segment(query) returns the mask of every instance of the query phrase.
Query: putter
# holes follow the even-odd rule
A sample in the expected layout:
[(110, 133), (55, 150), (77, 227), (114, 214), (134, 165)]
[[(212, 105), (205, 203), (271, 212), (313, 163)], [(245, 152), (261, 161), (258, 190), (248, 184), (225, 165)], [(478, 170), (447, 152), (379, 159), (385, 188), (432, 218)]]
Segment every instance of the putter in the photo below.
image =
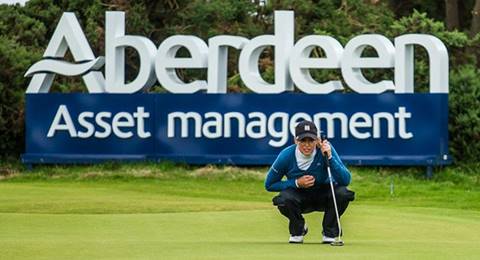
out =
[[(330, 244), (332, 246), (343, 246), (344, 242), (342, 241), (341, 236), (342, 231), (339, 216), (336, 200), (332, 178), (329, 161), (327, 157), (327, 153), (324, 153), (324, 156), (327, 168), (328, 175), (329, 181), (330, 186), (333, 199), (336, 216), (338, 227), (339, 232), (337, 237), (335, 237), (335, 241)], [(326, 139), (326, 135), (322, 134), (321, 139), (322, 143)]]

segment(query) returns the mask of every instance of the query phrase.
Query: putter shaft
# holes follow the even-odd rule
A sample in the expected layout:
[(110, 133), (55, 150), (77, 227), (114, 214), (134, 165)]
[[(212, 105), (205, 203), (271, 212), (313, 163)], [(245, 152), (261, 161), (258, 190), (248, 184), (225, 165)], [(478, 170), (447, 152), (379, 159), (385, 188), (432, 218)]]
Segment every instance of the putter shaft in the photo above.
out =
[[(338, 209), (337, 205), (336, 200), (333, 183), (332, 178), (332, 176), (329, 163), (328, 165), (327, 163), (327, 168), (330, 186), (332, 194), (334, 205), (336, 216), (338, 228), (339, 232), (337, 237), (335, 238), (335, 242), (331, 244), (334, 245), (334, 243), (338, 243), (338, 245), (343, 245), (343, 241), (341, 239), (341, 235), (342, 231), (339, 216)], [(327, 158), (326, 158), (327, 160), (329, 159)]]
[[(341, 238), (342, 231), (340, 221), (337, 204), (335, 194), (333, 183), (333, 180), (331, 172), (330, 165), (327, 153), (324, 153), (324, 158), (326, 163), (329, 181), (330, 186), (334, 204), (334, 206), (336, 217), (338, 228), (338, 232), (339, 230), (338, 236), (334, 239), (336, 240), (330, 244), (333, 246), (343, 246), (344, 244)], [(322, 143), (326, 139), (326, 135), (322, 134), (321, 139)]]

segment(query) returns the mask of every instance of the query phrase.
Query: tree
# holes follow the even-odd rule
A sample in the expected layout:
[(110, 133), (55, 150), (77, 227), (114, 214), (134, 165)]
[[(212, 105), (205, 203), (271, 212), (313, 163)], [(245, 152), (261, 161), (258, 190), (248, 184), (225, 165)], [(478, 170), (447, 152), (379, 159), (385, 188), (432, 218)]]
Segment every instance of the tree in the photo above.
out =
[(480, 0), (476, 0), (475, 3), (474, 7), (472, 11), (472, 22), (470, 32), (470, 36), (473, 37), (480, 32)]
[(459, 19), (458, 14), (459, 16), (458, 5), (458, 0), (445, 0), (446, 9), (445, 7), (446, 15), (446, 21), (447, 29), (450, 30), (459, 29)]

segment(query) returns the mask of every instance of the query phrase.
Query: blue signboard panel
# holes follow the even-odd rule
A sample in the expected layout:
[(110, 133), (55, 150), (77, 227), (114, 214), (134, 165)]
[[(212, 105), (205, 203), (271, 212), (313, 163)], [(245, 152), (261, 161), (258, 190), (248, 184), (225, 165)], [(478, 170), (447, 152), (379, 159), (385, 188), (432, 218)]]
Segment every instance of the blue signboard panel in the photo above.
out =
[(295, 93), (279, 94), (136, 94), (132, 95), (112, 94), (27, 94), (26, 133), (26, 152), (22, 159), (27, 163), (50, 162), (91, 162), (116, 159), (165, 159), (190, 163), (220, 163), (258, 165), (270, 164), (282, 149), (293, 143), (292, 133), (295, 123), (303, 119), (313, 120), (326, 135), (344, 161), (351, 164), (398, 165), (435, 165), (448, 163), (448, 94), (340, 94), (318, 95)]
[[(132, 95), (76, 94), (37, 94), (27, 95), (26, 134), (27, 138), (26, 147), (27, 154), (34, 154), (97, 155), (113, 154), (150, 155), (155, 153), (155, 143), (149, 138), (141, 139), (136, 134), (136, 119), (134, 115), (138, 107), (144, 107), (146, 111), (154, 110), (154, 96), (146, 95)], [(111, 126), (115, 116), (120, 113), (128, 113), (131, 117), (134, 126), (117, 127), (123, 133), (131, 133), (132, 137), (122, 138), (115, 134)], [(146, 120), (145, 131), (154, 132), (154, 120)], [(52, 126), (57, 115), (59, 119), (59, 129), (55, 130)], [(116, 119), (122, 122), (128, 121), (127, 117), (120, 117), (127, 114), (122, 114)], [(54, 136), (48, 137), (50, 128)], [(87, 123), (79, 123), (81, 117)], [(69, 132), (66, 126), (73, 126)], [(71, 119), (71, 125), (67, 122)], [(94, 129), (88, 131), (89, 127)], [(80, 117), (83, 112), (84, 116)]]

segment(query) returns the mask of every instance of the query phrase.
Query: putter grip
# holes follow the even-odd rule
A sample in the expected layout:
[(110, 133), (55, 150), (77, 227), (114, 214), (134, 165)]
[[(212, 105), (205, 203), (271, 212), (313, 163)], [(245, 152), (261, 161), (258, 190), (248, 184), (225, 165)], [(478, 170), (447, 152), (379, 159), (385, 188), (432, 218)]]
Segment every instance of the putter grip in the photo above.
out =
[[(323, 156), (327, 167), (330, 167), (330, 163), (328, 157), (326, 156), (328, 156), (326, 152), (322, 154), (324, 155)], [(326, 140), (327, 139), (325, 134), (322, 133), (320, 136), (320, 138), (322, 142)]]

